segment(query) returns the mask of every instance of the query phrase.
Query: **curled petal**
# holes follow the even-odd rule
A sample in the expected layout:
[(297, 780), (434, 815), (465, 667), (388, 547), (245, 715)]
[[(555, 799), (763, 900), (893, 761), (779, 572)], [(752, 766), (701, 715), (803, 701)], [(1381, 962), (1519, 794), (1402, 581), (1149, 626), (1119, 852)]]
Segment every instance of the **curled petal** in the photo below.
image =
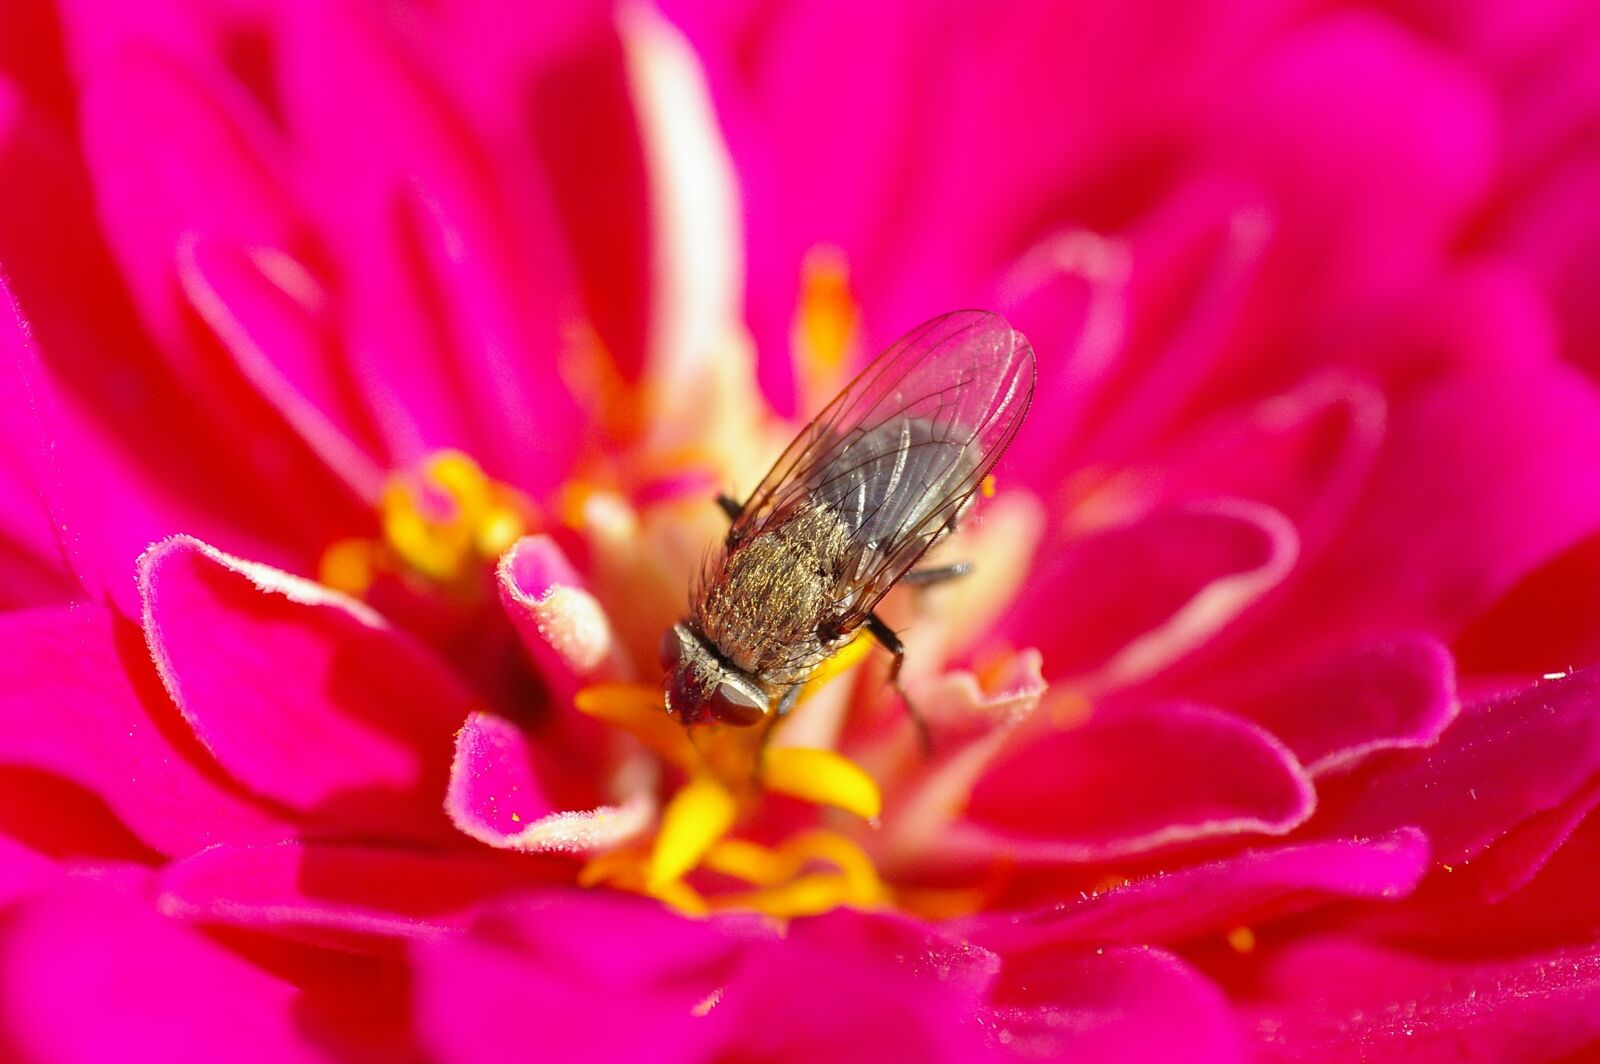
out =
[(1432, 745), (1460, 710), (1456, 692), (1454, 663), (1448, 649), (1433, 637), (1423, 633), (1409, 633), (1355, 645), (1300, 672), (1263, 696), (1243, 701), (1240, 712), (1263, 725), (1293, 750), (1313, 776), (1340, 769), (1378, 750)]
[(1140, 878), (1077, 898), (1031, 915), (974, 918), (969, 931), (974, 940), (994, 949), (1014, 950), (1056, 943), (1180, 942), (1300, 911), (1321, 903), (1348, 898), (1399, 898), (1411, 892), (1428, 868), (1428, 839), (1416, 828), (1404, 828), (1378, 838), (1316, 842), (1253, 850), (1211, 862)]
[(611, 849), (631, 839), (648, 827), (656, 808), (642, 785), (620, 803), (582, 811), (568, 811), (555, 808), (540, 783), (539, 756), (525, 730), (502, 717), (474, 711), (457, 732), (444, 808), (457, 830), (488, 845), (504, 849), (582, 853)]
[(1336, 780), (1323, 789), (1324, 807), (1316, 822), (1322, 831), (1343, 835), (1385, 831), (1396, 823), (1420, 826), (1432, 840), (1437, 860), (1449, 865), (1475, 856), (1529, 817), (1563, 804), (1593, 782), (1600, 771), (1600, 669), (1590, 668), (1495, 701), (1467, 707), (1436, 744), (1427, 750), (1387, 753), (1353, 778)]
[(1127, 525), (1081, 538), (1053, 555), (1036, 579), (1028, 583), (1005, 627), (1020, 637), (1035, 638), (1043, 631), (1052, 635), (1042, 649), (1053, 674), (1082, 675), (1081, 685), (1094, 689), (1126, 685), (1151, 676), (1203, 644), (1284, 579), (1298, 558), (1298, 538), (1292, 525), (1275, 509), (1244, 500), (1209, 500), (1151, 514)]
[(1079, 727), (1042, 736), (995, 760), (973, 790), (964, 825), (950, 844), (1010, 853), (1023, 860), (1089, 862), (1140, 853), (1192, 840), (1239, 834), (1283, 835), (1306, 820), (1315, 808), (1316, 795), (1294, 755), (1260, 728), (1215, 709), (1179, 703), (1104, 706)]
[(553, 540), (543, 535), (523, 537), (501, 556), (496, 572), (501, 602), (544, 679), (556, 686), (558, 699), (570, 698), (579, 685), (599, 679), (622, 680), (628, 679), (627, 663), (602, 606), (583, 586), (579, 577)]
[(468, 697), (450, 673), (426, 649), (392, 629), (367, 607), (321, 586), (266, 566), (235, 558), (188, 536), (176, 536), (154, 545), (139, 560), (145, 638), (167, 690), (202, 743), (231, 775), (245, 786), (307, 815), (409, 835), (449, 832), (439, 815), (452, 728), (464, 715)]

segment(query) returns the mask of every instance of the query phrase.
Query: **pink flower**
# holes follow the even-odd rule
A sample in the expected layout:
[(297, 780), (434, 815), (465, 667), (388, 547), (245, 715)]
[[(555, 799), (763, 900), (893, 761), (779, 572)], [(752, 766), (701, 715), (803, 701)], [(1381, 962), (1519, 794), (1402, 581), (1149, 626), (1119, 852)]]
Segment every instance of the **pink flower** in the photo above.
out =
[[(1600, 653), (1600, 420), (1595, 127), (1600, 20), (1572, 5), (1213, 10), (1025, 5), (998, 12), (806, 3), (746, 10), (673, 3), (534, 13), (524, 5), (72, 3), (0, 17), (0, 261), (6, 280), (0, 464), (0, 793), (0, 1045), (15, 1059), (651, 1059), (1576, 1057), (1600, 1041), (1593, 861), (1600, 838)], [(945, 549), (977, 572), (886, 607), (908, 642), (907, 685), (936, 737), (927, 759), (867, 642), (832, 660), (765, 749), (741, 731), (688, 736), (662, 710), (655, 649), (722, 526), (715, 491), (747, 488), (855, 364), (925, 317), (970, 304), (1001, 311), (1039, 352), (1037, 402), (978, 514)]]

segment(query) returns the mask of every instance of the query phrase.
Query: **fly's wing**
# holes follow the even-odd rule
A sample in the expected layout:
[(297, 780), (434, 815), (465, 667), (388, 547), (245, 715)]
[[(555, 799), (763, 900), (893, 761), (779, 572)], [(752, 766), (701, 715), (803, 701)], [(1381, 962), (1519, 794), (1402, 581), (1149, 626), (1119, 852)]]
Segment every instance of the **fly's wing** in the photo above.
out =
[(836, 607), (841, 631), (856, 628), (887, 592), (955, 520), (963, 506), (1015, 436), (1031, 401), (1035, 374), (1032, 347), (997, 314), (961, 310), (929, 321), (894, 343), (841, 392), (791, 444), (748, 499), (729, 533), (730, 546), (784, 523), (801, 510), (829, 506), (846, 526), (849, 540), (841, 565), (843, 591)]

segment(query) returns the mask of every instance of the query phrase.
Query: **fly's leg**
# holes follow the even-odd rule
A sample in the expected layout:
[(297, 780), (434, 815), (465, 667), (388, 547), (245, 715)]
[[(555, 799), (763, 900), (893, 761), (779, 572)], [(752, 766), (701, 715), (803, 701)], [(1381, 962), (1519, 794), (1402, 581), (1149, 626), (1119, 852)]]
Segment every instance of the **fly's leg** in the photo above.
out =
[(719, 493), (716, 500), (718, 507), (723, 511), (730, 521), (736, 520), (742, 513), (743, 505), (730, 496), (724, 493)]
[(973, 564), (968, 561), (961, 561), (942, 566), (910, 571), (901, 578), (901, 582), (911, 587), (928, 587), (967, 575), (973, 570)]
[(888, 680), (900, 696), (917, 732), (919, 743), (925, 758), (931, 758), (933, 754), (932, 737), (926, 720), (914, 706), (899, 678), (904, 659), (904, 647), (898, 635), (874, 612), (869, 617), (865, 626), (867, 630), (879, 644), (894, 656)]

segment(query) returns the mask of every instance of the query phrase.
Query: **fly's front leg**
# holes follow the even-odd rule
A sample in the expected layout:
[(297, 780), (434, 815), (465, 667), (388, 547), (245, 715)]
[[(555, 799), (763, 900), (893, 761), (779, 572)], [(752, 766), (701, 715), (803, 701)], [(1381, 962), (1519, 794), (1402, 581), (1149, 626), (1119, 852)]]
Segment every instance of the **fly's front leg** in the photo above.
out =
[(910, 571), (901, 578), (902, 583), (915, 587), (928, 587), (967, 575), (973, 570), (973, 564), (967, 560), (946, 565), (924, 569)]
[(867, 630), (879, 644), (893, 655), (889, 681), (901, 698), (918, 734), (919, 743), (925, 758), (931, 758), (933, 754), (932, 737), (926, 720), (915, 708), (899, 678), (904, 659), (904, 647), (898, 636), (877, 614), (872, 613), (866, 623)]

